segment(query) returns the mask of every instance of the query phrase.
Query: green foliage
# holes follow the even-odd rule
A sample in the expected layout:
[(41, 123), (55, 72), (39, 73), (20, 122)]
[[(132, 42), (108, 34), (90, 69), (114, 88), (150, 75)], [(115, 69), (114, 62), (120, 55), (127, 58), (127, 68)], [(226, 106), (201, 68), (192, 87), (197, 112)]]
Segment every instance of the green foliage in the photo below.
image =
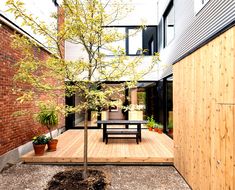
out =
[(159, 123), (157, 123), (157, 128), (159, 129), (163, 129), (163, 125)]
[(49, 104), (42, 102), (39, 104), (39, 111), (36, 115), (36, 120), (41, 124), (50, 128), (56, 126), (58, 123), (58, 114), (56, 108), (56, 106), (52, 104), (50, 105), (51, 104), (47, 105)]
[(51, 131), (51, 129), (57, 125), (58, 125), (58, 120), (59, 122), (58, 115), (58, 111), (56, 106), (52, 103), (47, 101), (48, 102), (40, 102), (38, 106), (39, 107), (39, 111), (35, 115), (36, 120), (41, 124), (47, 127), (50, 133), (50, 139), (53, 139)]
[[(35, 51), (41, 51), (41, 45), (30, 39), (23, 36), (14, 35), (13, 46), (17, 49), (23, 50), (23, 59), (16, 64), (17, 73), (14, 77), (15, 81), (23, 84), (27, 84), (31, 87), (26, 89), (18, 85), (16, 86), (18, 99), (21, 103), (40, 99), (38, 92), (46, 93), (50, 100), (62, 98), (58, 91), (66, 92), (65, 96), (71, 96), (75, 94), (78, 98), (84, 100), (74, 107), (65, 106), (61, 105), (61, 112), (65, 113), (78, 112), (83, 112), (90, 109), (95, 110), (99, 107), (108, 107), (114, 103), (110, 101), (110, 96), (115, 92), (122, 92), (124, 88), (136, 86), (137, 81), (152, 70), (159, 60), (159, 55), (155, 52), (152, 62), (141, 69), (137, 69), (142, 65), (143, 56), (132, 57), (126, 56), (125, 51), (119, 47), (113, 47), (112, 43), (125, 39), (126, 35), (111, 27), (107, 28), (103, 26), (109, 26), (115, 21), (125, 17), (132, 9), (127, 3), (120, 1), (107, 1), (106, 4), (96, 0), (69, 0), (63, 1), (61, 7), (64, 11), (65, 20), (59, 31), (57, 29), (57, 17), (53, 16), (55, 22), (48, 25), (33, 14), (29, 13), (25, 7), (23, 0), (7, 0), (8, 11), (14, 13), (16, 17), (22, 19), (24, 25), (28, 26), (37, 34), (41, 35), (45, 40), (44, 46), (55, 55), (41, 62), (35, 55)], [(64, 41), (80, 45), (81, 49), (76, 53), (84, 55), (76, 60), (68, 60), (64, 59), (61, 49)], [(104, 85), (104, 81), (119, 81), (125, 79), (129, 81), (115, 87)], [(113, 53), (114, 56), (108, 58), (100, 50), (101, 48)], [(59, 81), (55, 84), (50, 80)], [(63, 83), (64, 79), (69, 82)], [(139, 30), (144, 29), (142, 25)]]
[(173, 129), (173, 121), (172, 120), (170, 121), (169, 122), (167, 126), (168, 129)]
[(150, 128), (154, 128), (155, 124), (156, 126), (156, 121), (154, 120), (153, 115), (151, 117), (147, 117), (147, 127)]
[(146, 92), (138, 92), (137, 95), (137, 102), (138, 104), (142, 104), (145, 105), (146, 101)]
[(47, 144), (48, 142), (48, 138), (44, 135), (40, 136), (36, 136), (32, 138), (33, 144), (38, 145)]
[(153, 128), (158, 128), (158, 123), (156, 122)]

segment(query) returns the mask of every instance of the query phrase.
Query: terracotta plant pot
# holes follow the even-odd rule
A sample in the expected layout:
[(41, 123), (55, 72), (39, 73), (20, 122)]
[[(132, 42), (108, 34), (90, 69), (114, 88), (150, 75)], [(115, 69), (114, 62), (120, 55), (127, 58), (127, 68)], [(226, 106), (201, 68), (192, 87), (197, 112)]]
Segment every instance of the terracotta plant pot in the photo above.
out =
[(158, 132), (158, 128), (154, 128), (154, 131), (157, 132)]
[(45, 148), (46, 144), (41, 144), (39, 145), (33, 144), (34, 149), (35, 153), (35, 156), (42, 156), (44, 154), (45, 150)]
[(169, 129), (169, 130), (168, 134), (172, 135), (173, 133), (173, 129)]
[(148, 128), (150, 132), (151, 131), (154, 129), (150, 127)]
[(57, 147), (58, 139), (53, 139), (49, 141), (48, 144), (48, 151), (56, 151)]
[(163, 133), (163, 130), (162, 129), (158, 129), (158, 133), (161, 134)]

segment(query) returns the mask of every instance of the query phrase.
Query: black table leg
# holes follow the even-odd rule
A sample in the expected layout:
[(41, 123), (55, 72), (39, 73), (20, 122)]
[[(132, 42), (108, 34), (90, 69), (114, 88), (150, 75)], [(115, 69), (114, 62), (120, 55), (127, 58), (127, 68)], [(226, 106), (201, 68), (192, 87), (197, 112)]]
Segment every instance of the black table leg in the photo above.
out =
[(103, 142), (105, 142), (106, 135), (107, 125), (105, 124), (103, 124)]
[(137, 127), (137, 129), (139, 137), (140, 143), (141, 141), (141, 124), (138, 124)]
[(108, 134), (106, 134), (105, 141), (106, 145), (108, 142)]

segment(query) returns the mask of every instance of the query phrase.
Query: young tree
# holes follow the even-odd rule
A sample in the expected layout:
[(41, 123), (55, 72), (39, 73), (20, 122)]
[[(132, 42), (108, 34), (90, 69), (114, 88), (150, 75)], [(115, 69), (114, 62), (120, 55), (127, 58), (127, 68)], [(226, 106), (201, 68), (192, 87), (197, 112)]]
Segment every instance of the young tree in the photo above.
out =
[[(19, 82), (28, 84), (32, 87), (28, 89), (18, 89), (22, 95), (17, 99), (23, 102), (28, 100), (36, 99), (38, 92), (45, 92), (52, 100), (54, 96), (58, 96), (57, 90), (66, 90), (66, 96), (71, 96), (75, 94), (83, 100), (80, 104), (74, 107), (70, 106), (65, 106), (64, 113), (81, 112), (85, 112), (84, 137), (84, 178), (86, 178), (87, 173), (88, 117), (88, 111), (92, 109), (99, 110), (97, 109), (119, 103), (110, 101), (110, 98), (114, 92), (121, 92), (124, 88), (135, 86), (138, 80), (151, 71), (159, 59), (157, 52), (153, 57), (152, 62), (147, 65), (141, 65), (143, 55), (133, 58), (127, 57), (123, 48), (115, 47), (111, 43), (127, 38), (126, 34), (119, 33), (116, 29), (110, 26), (116, 21), (121, 19), (130, 11), (130, 7), (122, 1), (98, 0), (64, 0), (60, 6), (59, 17), (64, 17), (64, 20), (57, 31), (57, 24), (48, 25), (33, 15), (28, 13), (24, 6), (23, 0), (8, 0), (9, 11), (14, 13), (16, 17), (22, 19), (23, 25), (27, 25), (36, 33), (44, 37), (46, 48), (54, 54), (43, 62), (35, 59), (32, 45), (37, 46), (40, 45), (22, 36), (14, 35), (14, 47), (22, 50), (24, 57), (21, 61), (17, 63), (17, 72), (14, 78)], [(79, 58), (75, 60), (65, 60), (63, 51), (65, 42), (72, 43), (80, 47), (77, 53)], [(121, 81), (125, 81), (120, 86), (112, 86), (104, 84), (107, 81)], [(108, 51), (112, 52), (114, 56), (107, 58), (102, 50)], [(52, 79), (55, 81), (64, 81), (64, 83), (59, 82), (56, 84), (47, 79)], [(56, 21), (58, 18), (56, 14), (53, 15)]]

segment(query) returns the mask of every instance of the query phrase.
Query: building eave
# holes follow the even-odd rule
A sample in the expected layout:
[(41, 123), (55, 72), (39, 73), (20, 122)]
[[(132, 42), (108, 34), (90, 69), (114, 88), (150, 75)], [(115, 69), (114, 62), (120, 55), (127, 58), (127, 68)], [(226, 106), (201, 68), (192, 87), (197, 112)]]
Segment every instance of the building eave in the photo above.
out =
[(8, 26), (17, 32), (27, 37), (31, 40), (32, 40), (40, 47), (44, 50), (48, 52), (50, 54), (51, 54), (53, 53), (49, 50), (48, 50), (46, 46), (45, 46), (39, 41), (34, 37), (27, 32), (19, 26), (13, 22), (0, 12), (0, 22), (1, 22)]

